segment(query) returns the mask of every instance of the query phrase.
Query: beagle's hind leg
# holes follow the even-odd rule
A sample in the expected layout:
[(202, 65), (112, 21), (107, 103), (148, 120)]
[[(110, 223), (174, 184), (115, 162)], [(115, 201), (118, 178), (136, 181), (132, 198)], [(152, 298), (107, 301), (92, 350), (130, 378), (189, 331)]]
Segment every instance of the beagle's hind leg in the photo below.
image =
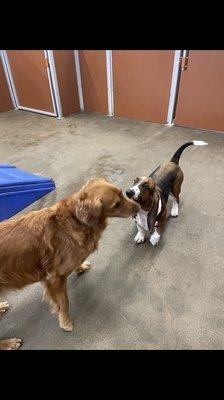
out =
[(179, 197), (181, 189), (181, 187), (184, 177), (182, 170), (179, 168), (174, 181), (171, 188), (171, 193), (173, 198), (173, 202), (172, 207), (170, 214), (173, 217), (177, 217), (179, 212)]

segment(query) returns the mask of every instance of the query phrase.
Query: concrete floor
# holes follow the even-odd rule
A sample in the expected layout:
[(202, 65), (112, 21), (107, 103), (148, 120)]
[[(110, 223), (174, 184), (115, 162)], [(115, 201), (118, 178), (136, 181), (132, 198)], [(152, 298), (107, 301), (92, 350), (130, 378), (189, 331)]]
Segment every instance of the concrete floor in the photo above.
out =
[(25, 340), (22, 349), (224, 349), (224, 201), (223, 173), (224, 169), (224, 134), (117, 118), (111, 118), (97, 114), (86, 113), (73, 115), (62, 120), (22, 111), (13, 111), (0, 115), (0, 162), (13, 164), (26, 170), (53, 177), (57, 185), (57, 190), (41, 199), (26, 210), (37, 209), (52, 204), (61, 198), (79, 189), (86, 180), (94, 176), (104, 176), (124, 189), (128, 188), (134, 176), (145, 175), (160, 163), (170, 158), (179, 145), (193, 139), (207, 141), (208, 147), (188, 148), (182, 156), (180, 164), (185, 174), (185, 180), (181, 194), (180, 213), (178, 219), (169, 219), (164, 235), (158, 247), (153, 248), (147, 243), (136, 247), (133, 241), (136, 229), (132, 220), (112, 219), (104, 234), (97, 252), (90, 257), (93, 267), (89, 272), (77, 279), (75, 274), (70, 276), (69, 285), (70, 311), (76, 327), (72, 333), (66, 333), (60, 330), (56, 317), (49, 312), (47, 303), (42, 302), (42, 289), (40, 284), (35, 284), (15, 293), (7, 293), (6, 298), (12, 307), (0, 322), (0, 338), (21, 337)]

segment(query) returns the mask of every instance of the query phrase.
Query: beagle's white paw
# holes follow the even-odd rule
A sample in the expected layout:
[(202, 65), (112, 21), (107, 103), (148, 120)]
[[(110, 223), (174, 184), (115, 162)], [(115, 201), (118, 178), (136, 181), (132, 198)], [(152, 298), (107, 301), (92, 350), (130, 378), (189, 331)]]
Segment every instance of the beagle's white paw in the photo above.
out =
[(179, 206), (175, 198), (173, 201), (173, 203), (172, 208), (170, 214), (172, 217), (177, 217), (178, 215), (179, 210)]
[(154, 246), (158, 244), (160, 239), (160, 236), (157, 231), (153, 231), (155, 232), (151, 235), (150, 239), (150, 243)]
[(139, 244), (144, 242), (145, 240), (145, 236), (143, 235), (139, 232), (138, 232), (134, 239), (135, 242)]

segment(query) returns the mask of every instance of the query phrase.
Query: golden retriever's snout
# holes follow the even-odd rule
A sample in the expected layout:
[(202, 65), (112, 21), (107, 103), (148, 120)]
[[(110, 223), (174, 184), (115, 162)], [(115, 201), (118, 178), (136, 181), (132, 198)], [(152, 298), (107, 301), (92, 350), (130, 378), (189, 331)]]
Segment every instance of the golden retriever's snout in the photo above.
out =
[(131, 200), (125, 200), (127, 201), (130, 214), (130, 216), (133, 216), (137, 214), (140, 209), (140, 208), (139, 204)]

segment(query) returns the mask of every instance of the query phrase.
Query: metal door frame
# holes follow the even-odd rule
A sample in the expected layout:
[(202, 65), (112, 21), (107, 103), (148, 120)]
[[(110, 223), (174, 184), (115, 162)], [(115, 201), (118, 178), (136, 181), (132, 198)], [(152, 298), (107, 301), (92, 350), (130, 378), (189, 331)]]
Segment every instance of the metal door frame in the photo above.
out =
[(183, 51), (184, 50), (175, 50), (174, 56), (173, 69), (171, 81), (171, 85), (169, 97), (168, 109), (167, 120), (167, 124), (165, 125), (171, 126), (175, 124), (175, 113), (177, 104), (177, 100), (179, 89), (179, 84), (181, 77), (181, 62)]
[(54, 112), (50, 112), (46, 111), (23, 106), (20, 106), (15, 85), (12, 73), (11, 68), (6, 50), (1, 50), (2, 57), (4, 69), (6, 74), (6, 78), (8, 83), (13, 103), (16, 109), (34, 112), (41, 114), (62, 118), (62, 113), (60, 97), (58, 86), (57, 78), (54, 60), (53, 51), (51, 50), (44, 50), (44, 56), (46, 60), (47, 64), (47, 72), (50, 90), (52, 101)]
[(9, 91), (11, 97), (12, 103), (15, 109), (19, 108), (17, 106), (17, 105), (13, 90), (11, 84), (8, 72), (7, 66), (4, 55), (3, 50), (0, 50), (0, 55), (2, 62), (3, 67)]
[(58, 120), (63, 118), (61, 102), (59, 88), (58, 83), (56, 70), (54, 57), (53, 50), (45, 50), (46, 54), (46, 57), (49, 63), (48, 64), (49, 68), (48, 69), (49, 77), (49, 81), (51, 81), (52, 95), (54, 97), (57, 113)]
[[(105, 62), (106, 66), (107, 82), (107, 92), (108, 108), (108, 112), (107, 116), (114, 116), (114, 106), (113, 85), (113, 75), (112, 54), (112, 50), (103, 50), (101, 51), (105, 51)], [(81, 73), (80, 65), (79, 52), (78, 50), (74, 50), (75, 64), (76, 75), (77, 81), (79, 99), (80, 109), (82, 112), (85, 108), (84, 104), (84, 100), (82, 84)]]
[(79, 100), (80, 108), (81, 111), (84, 111), (84, 105), (83, 92), (82, 85), (81, 74), (80, 63), (79, 56), (79, 52), (78, 50), (74, 50), (75, 65), (76, 75), (78, 91)]
[(114, 104), (113, 85), (113, 71), (112, 54), (112, 50), (105, 50), (106, 54), (106, 62), (107, 80), (107, 84), (108, 102), (108, 116), (114, 116)]

